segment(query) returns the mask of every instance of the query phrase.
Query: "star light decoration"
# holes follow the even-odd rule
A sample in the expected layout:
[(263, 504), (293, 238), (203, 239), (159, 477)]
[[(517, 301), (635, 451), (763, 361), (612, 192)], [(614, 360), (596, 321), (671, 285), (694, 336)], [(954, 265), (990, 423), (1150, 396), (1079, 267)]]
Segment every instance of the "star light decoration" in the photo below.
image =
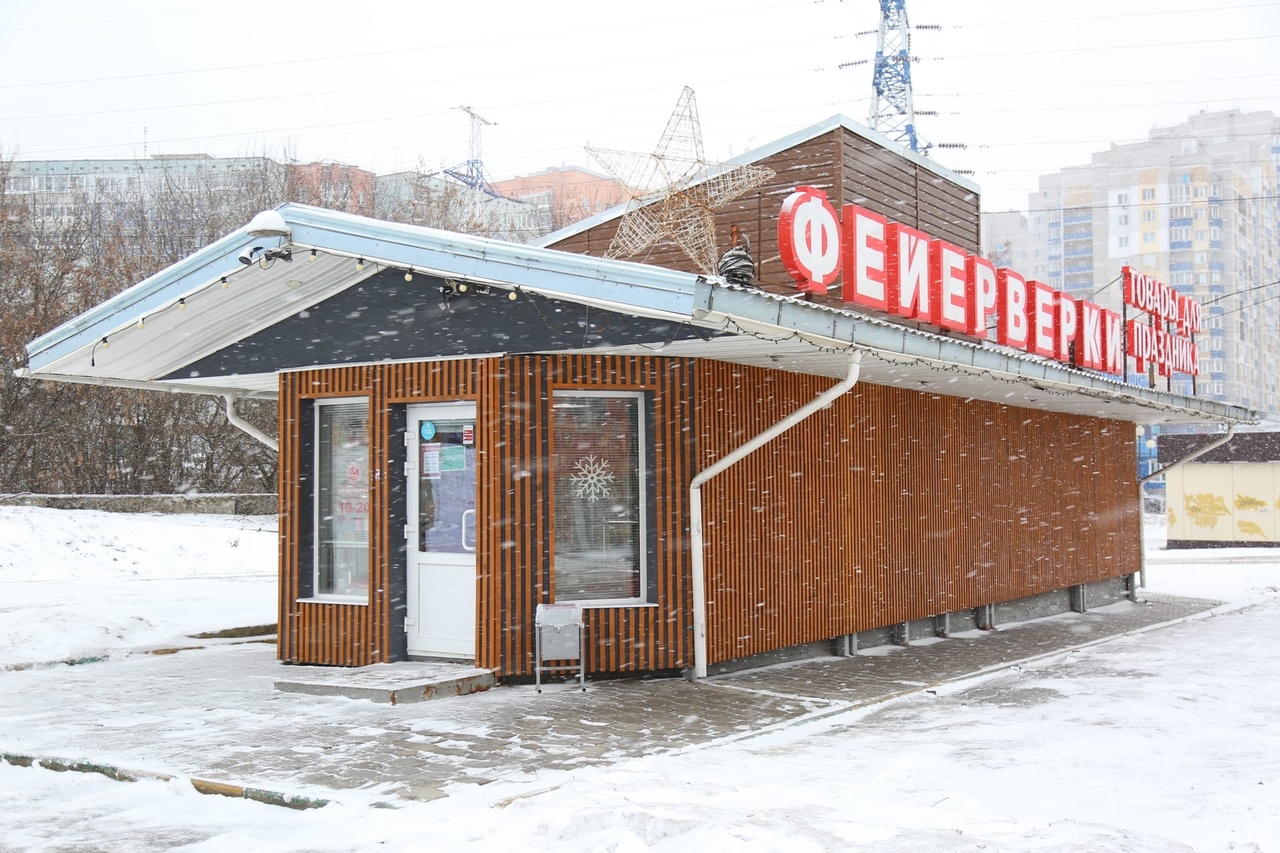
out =
[(704, 155), (700, 125), (693, 90), (685, 86), (654, 153), (644, 154), (586, 147), (588, 152), (631, 196), (605, 258), (635, 257), (665, 237), (670, 237), (704, 274), (715, 274), (718, 254), (714, 215), (715, 209), (767, 182), (777, 174), (767, 167), (708, 162)]

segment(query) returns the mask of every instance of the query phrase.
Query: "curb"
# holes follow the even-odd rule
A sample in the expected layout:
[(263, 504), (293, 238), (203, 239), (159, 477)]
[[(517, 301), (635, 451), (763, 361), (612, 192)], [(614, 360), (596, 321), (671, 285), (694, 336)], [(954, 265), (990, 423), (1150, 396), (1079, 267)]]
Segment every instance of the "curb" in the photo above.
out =
[(247, 800), (300, 810), (325, 807), (331, 800), (292, 794), (195, 778), (185, 779), (164, 773), (130, 770), (99, 762), (44, 756), (33, 756), (8, 752), (0, 752), (0, 759), (16, 767), (39, 767), (57, 772), (73, 771), (100, 774), (117, 781), (135, 782), (146, 779), (168, 782), (188, 782), (197, 793)]
[[(276, 634), (263, 634), (228, 640), (220, 643), (216, 642), (199, 645), (164, 646), (149, 648), (123, 648), (102, 654), (77, 658), (67, 658), (57, 660), (0, 664), (0, 672), (17, 672), (65, 666), (76, 666), (107, 662), (137, 655), (153, 655), (158, 656), (171, 655), (186, 651), (192, 651), (231, 645), (244, 645), (258, 643), (277, 643)], [(192, 635), (199, 639), (220, 639), (203, 637), (199, 635)]]

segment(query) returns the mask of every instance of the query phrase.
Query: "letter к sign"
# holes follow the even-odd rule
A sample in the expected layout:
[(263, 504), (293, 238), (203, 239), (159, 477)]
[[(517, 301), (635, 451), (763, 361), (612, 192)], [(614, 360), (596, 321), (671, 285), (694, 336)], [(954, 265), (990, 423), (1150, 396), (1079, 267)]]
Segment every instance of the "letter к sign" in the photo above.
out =
[(823, 191), (810, 187), (799, 187), (784, 201), (778, 220), (778, 233), (779, 247), (784, 266), (797, 283), (798, 290), (824, 294), (841, 272), (840, 222), (835, 210)]

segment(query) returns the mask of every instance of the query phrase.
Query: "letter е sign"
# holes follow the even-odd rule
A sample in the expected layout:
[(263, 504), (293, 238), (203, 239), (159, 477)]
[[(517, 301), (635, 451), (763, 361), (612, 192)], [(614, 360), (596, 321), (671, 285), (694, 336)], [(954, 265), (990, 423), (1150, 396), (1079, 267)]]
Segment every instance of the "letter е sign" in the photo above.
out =
[(781, 256), (786, 269), (796, 281), (799, 290), (816, 293), (826, 293), (829, 286), (840, 276), (841, 268), (840, 221), (835, 210), (822, 191), (811, 187), (800, 187), (784, 201), (778, 221), (778, 237)]

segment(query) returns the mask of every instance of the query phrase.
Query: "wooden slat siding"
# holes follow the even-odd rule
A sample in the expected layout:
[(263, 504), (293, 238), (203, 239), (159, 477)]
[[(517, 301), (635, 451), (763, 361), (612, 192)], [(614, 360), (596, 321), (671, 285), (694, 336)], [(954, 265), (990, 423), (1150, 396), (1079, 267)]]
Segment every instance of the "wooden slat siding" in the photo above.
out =
[(297, 563), (297, 555), (299, 547), (299, 519), (297, 510), (299, 433), (301, 428), (299, 414), (300, 407), (290, 374), (281, 374), (278, 380), (278, 481), (277, 485), (278, 561), (277, 646), (278, 660), (296, 661), (297, 631), (293, 602), (299, 597)]
[[(289, 421), (281, 423), (281, 468), (290, 467), (289, 480), (282, 475), (280, 500), (281, 558), (281, 610), (279, 658), (288, 662), (356, 666), (379, 661), (379, 649), (385, 648), (385, 627), (379, 632), (377, 620), (379, 611), (385, 613), (387, 601), (375, 602), (378, 590), (384, 593), (388, 583), (385, 558), (373, 547), (380, 535), (371, 529), (370, 572), (371, 597), (369, 605), (347, 605), (297, 601), (301, 554), (312, 546), (310, 542), (301, 542), (298, 533), (301, 514), (313, 510), (309, 502), (302, 501), (297, 476), (300, 471), (310, 466), (310, 460), (300, 458), (300, 447), (304, 442), (299, 429), (299, 414), (306, 400), (329, 397), (370, 396), (373, 384), (370, 367), (353, 367), (336, 369), (299, 371), (281, 374), (280, 392), (282, 419), (287, 412)], [(385, 435), (385, 425), (379, 430), (377, 416), (371, 419), (371, 472), (384, 469), (376, 437)], [(370, 520), (384, 516), (385, 503), (379, 503), (379, 482), (374, 478), (371, 490)], [(385, 487), (380, 491), (385, 502)]]
[[(717, 243), (721, 250), (729, 249), (731, 229), (736, 224), (751, 240), (752, 254), (757, 263), (757, 280), (767, 286), (792, 287), (793, 282), (778, 260), (777, 220), (782, 202), (797, 186), (812, 186), (824, 190), (837, 208), (851, 202), (975, 253), (980, 249), (979, 199), (976, 193), (941, 177), (923, 167), (844, 128), (838, 128), (759, 162), (776, 171), (776, 177), (757, 191), (732, 201), (715, 212)], [(620, 222), (616, 219), (559, 241), (552, 248), (589, 255), (604, 256)], [(632, 260), (687, 271), (696, 271), (693, 265), (673, 241), (663, 240)]]
[(979, 200), (977, 194), (846, 130), (841, 130), (842, 203), (854, 203), (886, 216), (891, 220), (920, 229), (931, 236), (947, 240), (969, 251), (979, 251)]
[[(709, 660), (715, 662), (1129, 573), (1136, 567), (1138, 526), (1132, 426), (1123, 423), (1049, 413), (861, 384), (830, 408), (817, 414), (705, 485)], [(696, 362), (699, 458), (703, 467), (831, 386), (828, 380), (707, 361)]]
[[(777, 217), (783, 200), (799, 185), (818, 186), (834, 198), (838, 173), (833, 133), (829, 133), (760, 161), (760, 165), (774, 169), (777, 174), (769, 183), (751, 193), (731, 201), (715, 211), (717, 244), (722, 252), (731, 245), (731, 229), (736, 224), (751, 240), (752, 254), (758, 265), (760, 280), (790, 281), (777, 258)], [(553, 248), (584, 254), (603, 256), (618, 227), (619, 220), (614, 219), (553, 244)], [(686, 271), (696, 271), (694, 265), (672, 240), (662, 240), (646, 252), (629, 260)]]
[(656, 574), (656, 606), (589, 609), (586, 614), (586, 666), (591, 673), (675, 669), (689, 664), (686, 630), (691, 594), (687, 584), (688, 564), (683, 542), (687, 525), (687, 490), (693, 447), (686, 426), (692, 421), (687, 388), (688, 365), (684, 360), (620, 356), (554, 355), (505, 358), (486, 379), (485, 397), (498, 400), (504, 413), (496, 437), (502, 445), (502, 458), (486, 479), (495, 543), (511, 543), (495, 557), (496, 570), (486, 580), (482, 635), (485, 658), (476, 662), (508, 676), (531, 676), (534, 668), (534, 611), (536, 604), (553, 598), (550, 453), (551, 396), (554, 390), (571, 388), (644, 390), (652, 393), (655, 456), (653, 480), (647, 484), (658, 508), (657, 550), (650, 570)]

